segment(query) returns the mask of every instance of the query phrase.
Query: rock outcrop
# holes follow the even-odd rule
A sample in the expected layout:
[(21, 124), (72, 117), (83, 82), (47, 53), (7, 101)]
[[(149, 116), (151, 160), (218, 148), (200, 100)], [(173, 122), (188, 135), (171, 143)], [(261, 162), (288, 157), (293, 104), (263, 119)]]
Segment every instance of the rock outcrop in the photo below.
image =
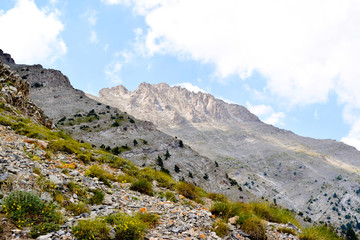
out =
[(25, 116), (31, 118), (40, 124), (44, 125), (48, 127), (52, 127), (52, 123), (50, 119), (46, 116), (42, 110), (35, 105), (29, 97), (30, 87), (29, 83), (24, 79), (23, 79), (7, 65), (1, 62), (0, 63), (0, 104), (3, 104), (3, 107), (14, 108), (14, 114), (20, 114), (16, 112), (18, 111)]

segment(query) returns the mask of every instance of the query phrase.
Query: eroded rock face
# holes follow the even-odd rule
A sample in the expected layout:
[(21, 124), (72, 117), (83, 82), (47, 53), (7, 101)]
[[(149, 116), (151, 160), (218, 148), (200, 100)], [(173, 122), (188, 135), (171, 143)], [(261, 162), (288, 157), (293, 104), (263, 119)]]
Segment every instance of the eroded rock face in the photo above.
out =
[(29, 96), (30, 86), (28, 82), (20, 77), (17, 73), (11, 70), (9, 66), (1, 62), (0, 63), (0, 102), (5, 106), (9, 108), (14, 107), (14, 113), (16, 113), (16, 109), (26, 116), (31, 118), (37, 122), (48, 127), (52, 127), (52, 123), (49, 118), (45, 115), (43, 111), (39, 108), (30, 100)]
[(161, 131), (173, 136), (177, 136), (199, 153), (215, 161), (239, 183), (242, 189), (247, 190), (256, 196), (265, 198), (301, 212), (313, 220), (326, 222), (338, 225), (345, 224), (350, 221), (357, 222), (360, 216), (357, 210), (360, 206), (358, 179), (358, 174), (360, 170), (360, 152), (354, 148), (333, 140), (320, 140), (302, 137), (290, 132), (263, 123), (254, 115), (242, 106), (226, 103), (208, 94), (200, 92), (194, 93), (180, 87), (171, 87), (165, 83), (153, 84), (142, 83), (133, 93), (122, 86), (102, 89), (97, 99), (101, 102), (111, 105), (140, 119), (154, 122)]
[(138, 118), (150, 121), (161, 127), (167, 127), (179, 125), (202, 123), (209, 123), (207, 124), (218, 123), (251, 122), (258, 122), (259, 120), (255, 115), (251, 113), (245, 108), (239, 105), (231, 104), (226, 104), (221, 100), (215, 99), (212, 95), (200, 92), (196, 93), (192, 92), (180, 87), (171, 87), (165, 83), (153, 85), (147, 83), (143, 83), (133, 92), (129, 91), (123, 86), (119, 86), (111, 88), (104, 88), (99, 93), (99, 99), (104, 102), (111, 103), (120, 109), (125, 109), (130, 112), (134, 112)]

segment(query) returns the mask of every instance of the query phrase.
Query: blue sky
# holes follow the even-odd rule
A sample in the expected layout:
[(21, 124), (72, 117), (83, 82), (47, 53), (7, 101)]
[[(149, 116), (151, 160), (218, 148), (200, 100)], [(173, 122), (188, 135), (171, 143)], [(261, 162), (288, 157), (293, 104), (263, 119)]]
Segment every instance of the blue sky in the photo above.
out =
[(96, 95), (101, 88), (122, 84), (130, 90), (135, 90), (141, 82), (156, 83), (165, 82), (171, 85), (180, 85), (194, 91), (203, 91), (229, 102), (237, 103), (245, 106), (267, 123), (310, 137), (341, 140), (360, 149), (360, 43), (360, 2), (353, 0), (318, 0), (314, 1), (262, 0), (247, 1), (243, 0), (91, 0), (84, 1), (63, 0), (2, 0), (0, 7), (0, 27), (3, 33), (0, 39), (0, 49), (11, 54), (17, 63), (40, 64), (46, 67), (58, 69), (68, 76), (74, 87)]

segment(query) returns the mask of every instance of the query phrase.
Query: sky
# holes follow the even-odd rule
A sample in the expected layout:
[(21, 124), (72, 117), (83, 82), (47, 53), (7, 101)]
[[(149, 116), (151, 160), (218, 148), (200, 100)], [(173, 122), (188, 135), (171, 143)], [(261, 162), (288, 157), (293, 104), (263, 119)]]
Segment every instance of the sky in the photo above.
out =
[(155, 83), (165, 82), (169, 84), (182, 86), (192, 91), (203, 91), (227, 102), (243, 105), (265, 122), (303, 136), (341, 141), (360, 149), (360, 1), (356, 0), (202, 0), (90, 0), (83, 1), (64, 0), (0, 0), (0, 49), (11, 54), (17, 63), (40, 64), (47, 68), (57, 69), (68, 76), (74, 88), (96, 95), (101, 88), (121, 85), (132, 91), (142, 82)]

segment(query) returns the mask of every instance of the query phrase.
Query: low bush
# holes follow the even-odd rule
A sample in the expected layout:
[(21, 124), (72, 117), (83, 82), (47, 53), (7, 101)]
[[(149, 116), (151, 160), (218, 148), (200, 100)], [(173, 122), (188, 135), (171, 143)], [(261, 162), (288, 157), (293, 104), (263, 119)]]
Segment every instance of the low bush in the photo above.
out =
[(82, 202), (77, 202), (79, 203), (70, 203), (66, 205), (65, 204), (65, 209), (71, 212), (76, 216), (77, 216), (83, 213), (90, 213), (90, 211), (86, 204)]
[(241, 224), (241, 229), (250, 236), (250, 239), (255, 240), (263, 240), (267, 239), (266, 235), (266, 231), (264, 223), (259, 219), (255, 217), (252, 217), (248, 219)]
[(153, 195), (153, 187), (151, 183), (146, 179), (139, 179), (131, 184), (130, 189), (142, 193), (149, 195)]
[(167, 191), (165, 194), (165, 198), (169, 201), (171, 201), (175, 203), (178, 202), (178, 201), (174, 193), (170, 191)]
[(195, 200), (199, 198), (200, 197), (200, 193), (197, 187), (194, 185), (190, 183), (183, 182), (179, 182), (178, 186), (177, 184), (177, 189), (178, 193), (192, 200)]
[(13, 224), (20, 228), (28, 226), (32, 226), (31, 231), (31, 235), (34, 237), (40, 236), (39, 235), (59, 229), (59, 225), (62, 221), (62, 215), (56, 211), (56, 207), (54, 204), (45, 202), (37, 195), (31, 192), (21, 191), (13, 191), (7, 196), (2, 199), (3, 210), (9, 217)]
[(85, 189), (80, 185), (76, 183), (73, 181), (72, 181), (68, 183), (67, 186), (71, 192), (76, 194), (81, 197), (87, 197), (88, 194), (87, 193), (86, 189)]
[(271, 205), (267, 203), (263, 202), (256, 202), (250, 204), (253, 212), (256, 215), (261, 218), (271, 222), (283, 223), (287, 223), (290, 222), (297, 226), (300, 226), (298, 222), (295, 218), (295, 213), (293, 213), (287, 209), (284, 209), (277, 206)]
[(217, 193), (209, 193), (208, 192), (207, 197), (214, 201), (219, 202), (226, 202), (227, 200), (227, 199), (223, 194)]
[(110, 224), (114, 226), (115, 226), (115, 232), (116, 230), (115, 237), (116, 239), (129, 240), (142, 240), (145, 234), (145, 230), (147, 229), (147, 224), (143, 222), (137, 217), (126, 215), (127, 214), (117, 213), (119, 214), (111, 215), (105, 217), (105, 221)]
[(162, 187), (172, 189), (176, 186), (176, 182), (171, 178), (171, 176), (163, 172), (152, 169), (147, 167), (136, 173), (136, 176), (139, 178), (144, 178), (151, 182), (155, 180), (161, 188)]
[(227, 223), (223, 221), (216, 221), (213, 225), (213, 230), (218, 236), (223, 238), (224, 237), (228, 235), (229, 231), (229, 227)]
[(247, 210), (245, 211), (245, 205), (241, 203), (237, 203), (229, 202), (225, 201), (227, 202), (218, 202), (214, 203), (210, 210), (214, 215), (222, 218), (227, 219), (235, 216), (241, 213), (241, 212), (246, 212)]
[(277, 229), (277, 231), (282, 233), (294, 235), (294, 236), (296, 235), (296, 231), (292, 228), (285, 227), (281, 227)]
[(35, 238), (39, 237), (40, 235), (44, 235), (47, 233), (57, 231), (60, 229), (60, 225), (56, 223), (52, 222), (43, 222), (45, 223), (41, 223), (32, 227), (29, 234), (30, 234), (30, 237)]
[(136, 219), (137, 218), (142, 222), (146, 224), (147, 226), (151, 228), (155, 227), (158, 223), (160, 218), (158, 215), (146, 212), (140, 212), (135, 215)]
[(96, 189), (92, 191), (94, 195), (89, 199), (89, 202), (91, 205), (96, 204), (101, 204), (104, 199), (105, 194), (100, 190)]
[(336, 234), (335, 230), (330, 228), (323, 225), (319, 225), (321, 226), (313, 226), (308, 228), (302, 229), (302, 233), (299, 235), (299, 239), (302, 240), (344, 240)]
[(110, 180), (113, 181), (115, 181), (115, 176), (104, 170), (104, 169), (97, 165), (93, 165), (86, 171), (85, 176), (92, 177), (96, 177), (106, 185), (110, 187), (111, 185)]
[(110, 239), (110, 229), (105, 222), (100, 220), (101, 219), (96, 219), (92, 220), (79, 220), (78, 225), (73, 227), (72, 231), (75, 237), (79, 240), (87, 240), (91, 239), (104, 240)]

